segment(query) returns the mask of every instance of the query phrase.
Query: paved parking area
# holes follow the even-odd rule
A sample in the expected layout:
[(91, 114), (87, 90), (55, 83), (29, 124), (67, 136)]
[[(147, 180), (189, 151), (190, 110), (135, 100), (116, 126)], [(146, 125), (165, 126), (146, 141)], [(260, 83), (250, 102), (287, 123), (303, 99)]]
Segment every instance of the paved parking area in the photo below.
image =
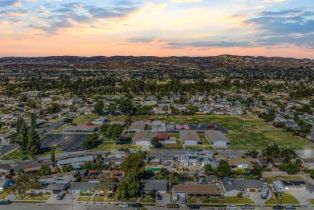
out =
[(159, 192), (161, 194), (162, 198), (162, 200), (160, 200), (156, 199), (156, 207), (165, 207), (168, 203), (169, 205), (171, 201), (170, 200), (170, 195), (169, 193), (165, 193)]

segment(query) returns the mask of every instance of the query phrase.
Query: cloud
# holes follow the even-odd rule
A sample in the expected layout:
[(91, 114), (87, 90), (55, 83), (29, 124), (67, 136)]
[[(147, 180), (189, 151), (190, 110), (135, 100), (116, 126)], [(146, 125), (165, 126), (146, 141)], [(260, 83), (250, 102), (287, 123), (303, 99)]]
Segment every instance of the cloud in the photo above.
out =
[(18, 0), (0, 0), (0, 7), (14, 6), (19, 4), (21, 2)]
[(177, 3), (195, 3), (202, 2), (202, 0), (172, 0), (172, 2)]
[(168, 45), (174, 47), (195, 47), (199, 48), (216, 47), (248, 47), (252, 45), (250, 42), (240, 41), (239, 42), (235, 41), (194, 41), (192, 42), (169, 42)]

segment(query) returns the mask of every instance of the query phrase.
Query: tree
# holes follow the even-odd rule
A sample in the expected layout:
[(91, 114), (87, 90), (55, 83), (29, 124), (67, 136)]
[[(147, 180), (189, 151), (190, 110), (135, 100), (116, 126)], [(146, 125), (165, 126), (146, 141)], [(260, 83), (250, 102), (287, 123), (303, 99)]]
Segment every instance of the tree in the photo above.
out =
[(94, 108), (94, 112), (99, 115), (102, 115), (103, 114), (104, 104), (103, 100), (98, 100), (95, 105)]
[(83, 142), (83, 145), (82, 145), (85, 150), (87, 150), (95, 148), (100, 142), (98, 138), (98, 135), (96, 134), (89, 134), (91, 135), (87, 135), (87, 136)]
[(36, 115), (34, 114), (32, 114), (31, 121), (31, 126), (30, 131), (28, 135), (28, 145), (27, 149), (29, 154), (33, 156), (39, 153), (40, 152), (41, 144), (40, 138), (36, 130)]
[(208, 175), (213, 174), (214, 171), (211, 165), (210, 164), (206, 164), (204, 167), (206, 175), (207, 174)]
[(259, 152), (254, 149), (253, 150), (249, 150), (245, 155), (249, 157), (256, 158), (258, 157), (259, 153)]
[(23, 154), (25, 154), (27, 153), (28, 143), (29, 128), (28, 127), (23, 119), (20, 119), (19, 132), (17, 135), (16, 143), (20, 146), (20, 149)]
[(51, 151), (51, 155), (50, 158), (52, 165), (53, 169), (56, 165), (55, 150), (54, 146)]
[(50, 175), (51, 171), (49, 166), (47, 165), (42, 165), (40, 171), (39, 170), (40, 175), (44, 176), (49, 175)]
[(20, 172), (15, 180), (15, 183), (13, 189), (21, 198), (24, 198), (26, 195), (27, 191), (29, 191), (35, 189), (39, 187), (38, 182), (38, 177), (24, 172)]
[(152, 144), (154, 148), (159, 148), (163, 146), (161, 144), (157, 137), (153, 137), (155, 138), (152, 138), (151, 143)]
[(140, 181), (144, 174), (144, 169), (145, 165), (144, 158), (146, 157), (146, 153), (138, 152), (134, 154), (131, 154), (125, 159), (121, 165), (121, 168), (124, 172), (125, 173), (123, 178), (120, 182), (117, 189), (116, 195), (118, 199), (126, 199), (130, 198), (135, 197), (139, 194), (141, 185)]
[(219, 164), (215, 172), (215, 175), (221, 178), (228, 177), (231, 173), (231, 169), (227, 161), (223, 160), (222, 159), (219, 163)]

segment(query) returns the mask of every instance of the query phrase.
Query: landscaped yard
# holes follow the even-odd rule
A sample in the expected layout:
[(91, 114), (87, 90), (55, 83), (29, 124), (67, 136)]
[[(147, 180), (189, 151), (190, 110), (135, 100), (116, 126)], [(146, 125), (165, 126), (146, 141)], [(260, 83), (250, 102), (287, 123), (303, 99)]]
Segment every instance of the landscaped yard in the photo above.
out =
[(154, 199), (156, 198), (149, 195), (145, 195), (141, 198), (141, 202), (146, 203), (155, 203), (156, 200)]
[(78, 201), (83, 202), (89, 202), (91, 200), (92, 196), (80, 196), (78, 199)]
[(140, 150), (141, 148), (141, 146), (137, 145), (123, 144), (119, 144), (115, 145), (113, 141), (104, 141), (104, 142), (100, 144), (100, 145), (93, 149), (95, 150), (99, 150), (106, 151), (118, 149), (118, 150), (121, 149), (133, 149)]
[(233, 196), (235, 197), (226, 197), (225, 200), (226, 204), (251, 204), (255, 203), (250, 199), (248, 198)]
[(309, 202), (311, 205), (314, 205), (314, 199), (310, 199)]
[(22, 198), (22, 197), (17, 196), (16, 199), (18, 201), (37, 201), (44, 202), (48, 200), (50, 196), (50, 194), (42, 194), (44, 195), (33, 196), (29, 195)]
[(16, 150), (11, 153), (10, 153), (7, 155), (1, 158), (1, 159), (6, 160), (12, 160), (24, 158), (27, 158), (27, 155), (23, 155), (19, 149)]
[(273, 195), (267, 202), (266, 200), (266, 204), (270, 205), (279, 204), (299, 204), (299, 203), (294, 196), (289, 193), (285, 192), (281, 195), (282, 196), (276, 197), (273, 193)]

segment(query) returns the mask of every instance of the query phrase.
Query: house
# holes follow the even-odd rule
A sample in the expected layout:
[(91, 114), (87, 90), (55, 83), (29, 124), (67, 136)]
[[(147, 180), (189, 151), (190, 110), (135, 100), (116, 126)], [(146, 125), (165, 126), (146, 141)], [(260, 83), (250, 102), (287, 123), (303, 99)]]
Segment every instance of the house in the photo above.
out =
[(54, 184), (50, 184), (46, 187), (46, 191), (54, 194), (58, 194), (65, 191), (70, 187), (70, 183), (56, 183)]
[(146, 146), (150, 146), (151, 142), (152, 139), (156, 137), (157, 137), (157, 133), (149, 131), (142, 131), (134, 133), (133, 137), (132, 138), (132, 142), (137, 145)]
[(134, 133), (144, 131), (146, 127), (146, 122), (144, 121), (137, 121), (133, 122), (130, 126), (128, 130), (130, 132), (136, 132)]
[(143, 191), (147, 194), (158, 192), (162, 192), (164, 193), (168, 191), (168, 181), (166, 180), (149, 180), (144, 182), (144, 186)]
[(158, 133), (157, 138), (159, 139), (157, 140), (164, 141), (169, 140), (169, 135), (166, 133)]
[(283, 185), (285, 190), (287, 190), (291, 192), (292, 191), (306, 191), (306, 182), (304, 180), (298, 179), (300, 180), (286, 180), (282, 181)]
[(189, 125), (185, 124), (184, 125), (176, 124), (175, 126), (175, 130), (190, 130), (190, 129)]
[(227, 161), (232, 169), (247, 169), (252, 168), (252, 166), (255, 162), (256, 164), (256, 160), (252, 158), (249, 157), (245, 158), (240, 157), (236, 158), (231, 158), (227, 159)]
[(16, 133), (12, 132), (6, 132), (8, 133), (0, 134), (0, 145), (9, 145), (11, 141), (11, 139), (14, 135)]
[(212, 147), (215, 149), (223, 149), (227, 148), (227, 145), (230, 144), (230, 140), (225, 137), (224, 133), (220, 132), (222, 131), (212, 130), (206, 130), (205, 133), (205, 135), (209, 141), (210, 142), (212, 143)]
[(51, 165), (50, 161), (43, 162), (37, 161), (26, 161), (22, 162), (12, 166), (12, 168), (15, 172), (19, 171), (23, 170), (21, 171), (28, 172), (35, 172), (40, 170), (42, 165)]
[(95, 192), (97, 185), (97, 183), (81, 182), (73, 182), (70, 187), (69, 190), (70, 192), (74, 194), (78, 194), (82, 192), (83, 193), (91, 193)]
[(283, 182), (279, 180), (273, 182), (273, 186), (274, 192), (278, 193), (282, 193), (286, 190), (285, 189)]
[(161, 132), (165, 132), (167, 131), (166, 126), (167, 125), (163, 122), (159, 121), (153, 121), (151, 124), (151, 131), (153, 132), (157, 132), (157, 133)]
[(82, 165), (86, 162), (90, 162), (94, 161), (94, 157), (92, 156), (82, 156), (84, 157), (71, 158), (60, 160), (59, 160), (57, 164), (61, 168), (66, 165), (71, 165), (76, 169), (80, 169)]
[(172, 190), (172, 192), (173, 200), (176, 201), (180, 203), (186, 203), (189, 196), (190, 197), (219, 197), (223, 196), (219, 188), (216, 184), (181, 184), (179, 185), (175, 185)]
[(81, 125), (77, 125), (79, 126), (71, 126), (64, 129), (64, 132), (75, 133), (93, 133), (97, 131), (97, 127), (93, 126)]
[(225, 177), (221, 182), (225, 196), (237, 196), (238, 193), (244, 191), (254, 190), (257, 191), (262, 188), (263, 184), (263, 182), (259, 180), (251, 179), (236, 179)]
[(7, 188), (8, 188), (14, 184), (14, 181), (11, 179), (7, 179), (1, 178), (0, 181), (0, 193), (1, 193)]
[(308, 159), (302, 159), (303, 163), (303, 166), (308, 169), (314, 169), (314, 158), (310, 158)]
[(201, 141), (196, 131), (190, 130), (180, 130), (180, 138), (182, 142), (186, 145), (196, 145), (201, 143)]

